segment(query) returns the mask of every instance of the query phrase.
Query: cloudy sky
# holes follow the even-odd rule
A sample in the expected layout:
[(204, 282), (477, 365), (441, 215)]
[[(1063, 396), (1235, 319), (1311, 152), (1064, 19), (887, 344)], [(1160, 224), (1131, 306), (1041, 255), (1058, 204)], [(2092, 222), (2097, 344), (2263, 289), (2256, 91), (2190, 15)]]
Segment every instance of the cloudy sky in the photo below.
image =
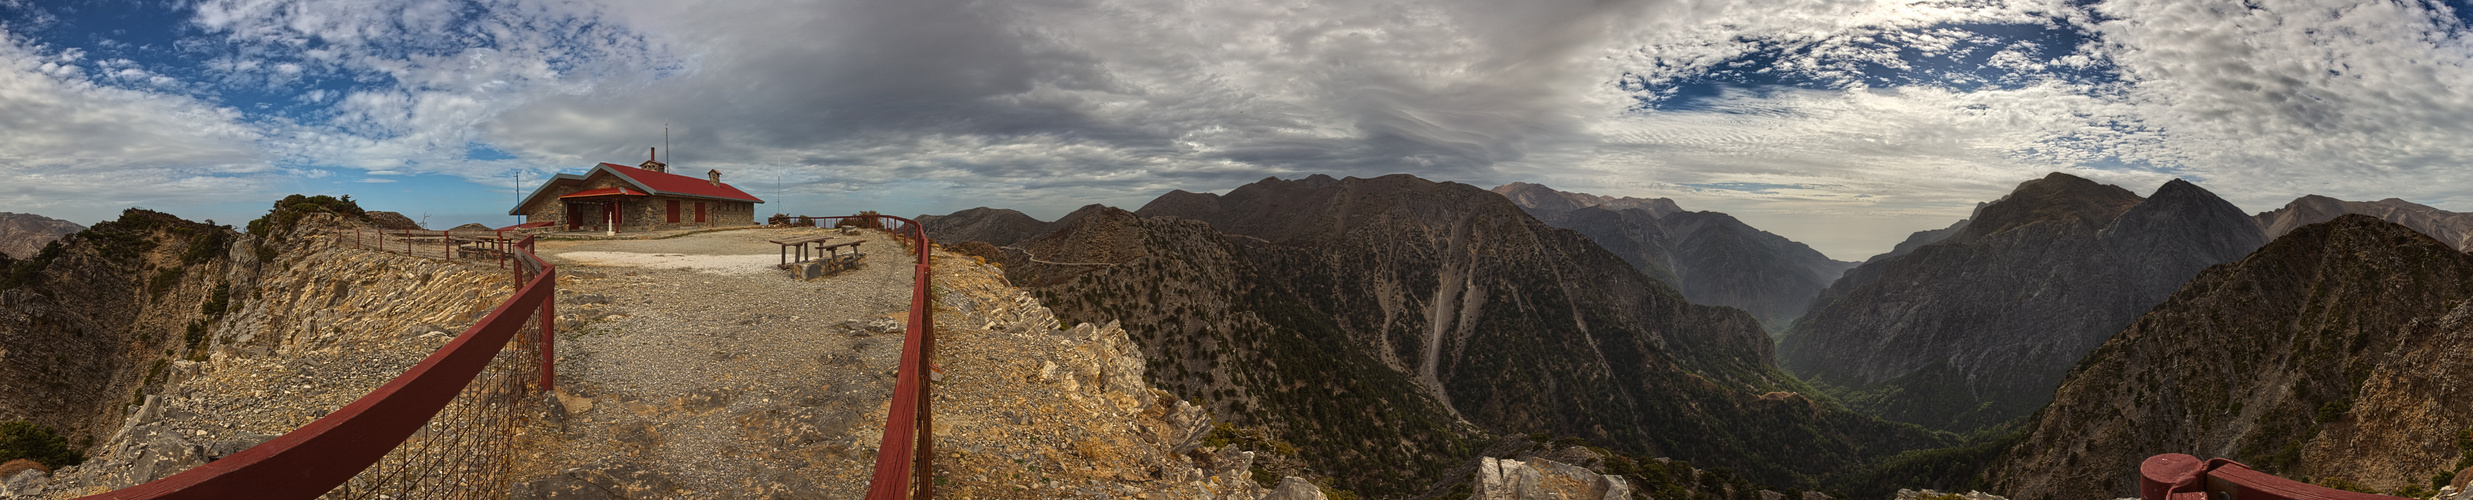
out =
[(1909, 231), (1944, 226), (2024, 180), (2062, 170), (2146, 193), (2173, 176), (2193, 180), (2251, 211), (2271, 210), (2304, 193), (2367, 201), (2389, 197), (2473, 212), (2473, 10), (2458, 2), (2304, 0), (1984, 2), (1497, 0), (837, 0), (756, 2), (620, 0), (338, 1), (242, 0), (0, 0), (0, 176), (0, 209), (91, 222), (136, 205), (230, 224), (261, 214), (272, 199), (291, 193), (352, 194), (373, 209), (401, 211), (438, 228), (470, 221), (504, 225), (518, 187), (602, 161), (634, 164), (668, 132), (677, 169), (714, 170), (769, 203), (758, 210), (823, 215), (868, 210), (907, 215), (998, 205), (1048, 219), (1088, 202), (1133, 208), (1170, 189), (1221, 192), (1268, 176), (1411, 174), (1487, 187), (1518, 180), (1597, 194), (1674, 198), (1687, 209), (1723, 211), (1851, 261), (1885, 250)]

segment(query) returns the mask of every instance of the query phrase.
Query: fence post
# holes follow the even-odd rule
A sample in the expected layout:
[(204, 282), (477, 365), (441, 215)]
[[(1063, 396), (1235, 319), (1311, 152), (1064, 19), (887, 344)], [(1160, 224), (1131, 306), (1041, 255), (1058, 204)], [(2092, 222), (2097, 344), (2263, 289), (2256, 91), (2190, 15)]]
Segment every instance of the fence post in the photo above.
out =
[(555, 331), (555, 310), (554, 303), (557, 298), (555, 284), (555, 270), (545, 264), (541, 275), (549, 280), (544, 284), (551, 287), (550, 293), (551, 299), (544, 301), (541, 307), (540, 332), (541, 380), (540, 384), (544, 392), (554, 392), (555, 357), (554, 353)]

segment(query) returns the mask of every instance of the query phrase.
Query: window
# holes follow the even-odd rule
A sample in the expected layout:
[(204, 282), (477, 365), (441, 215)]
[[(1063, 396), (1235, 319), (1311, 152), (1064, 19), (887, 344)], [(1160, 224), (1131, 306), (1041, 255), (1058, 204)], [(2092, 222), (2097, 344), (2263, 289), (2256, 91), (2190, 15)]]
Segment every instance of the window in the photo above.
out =
[(696, 202), (694, 206), (695, 213), (694, 211), (695, 222), (707, 222), (707, 211), (705, 202)]
[(680, 222), (680, 202), (676, 200), (669, 200), (666, 202), (667, 222), (672, 223)]

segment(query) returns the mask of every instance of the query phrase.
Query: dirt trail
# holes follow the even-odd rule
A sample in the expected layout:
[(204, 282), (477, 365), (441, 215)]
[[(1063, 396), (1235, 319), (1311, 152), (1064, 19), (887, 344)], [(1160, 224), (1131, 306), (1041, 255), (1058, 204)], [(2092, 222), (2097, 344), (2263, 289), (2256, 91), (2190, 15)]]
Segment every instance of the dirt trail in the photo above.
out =
[(881, 427), (902, 338), (896, 318), (906, 310), (912, 288), (909, 260), (900, 243), (877, 231), (839, 238), (864, 238), (864, 266), (812, 282), (800, 282), (773, 268), (778, 247), (763, 240), (824, 233), (817, 229), (753, 229), (699, 234), (664, 240), (545, 241), (539, 252), (562, 267), (559, 381), (569, 415), (557, 442), (541, 443), (516, 489), (517, 498), (809, 498), (855, 498), (863, 491)]

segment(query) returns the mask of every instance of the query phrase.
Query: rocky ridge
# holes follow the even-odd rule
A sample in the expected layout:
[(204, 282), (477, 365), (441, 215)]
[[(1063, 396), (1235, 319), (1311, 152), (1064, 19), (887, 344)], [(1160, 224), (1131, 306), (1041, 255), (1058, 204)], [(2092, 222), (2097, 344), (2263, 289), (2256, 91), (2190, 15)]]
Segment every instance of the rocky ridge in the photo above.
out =
[(2473, 389), (2456, 382), (2473, 375), (2461, 348), (2473, 341), (2473, 257), (2407, 227), (2360, 215), (2344, 215), (2328, 222), (2298, 228), (2237, 262), (2208, 269), (2085, 358), (2060, 387), (2052, 404), (2028, 426), (2024, 440), (1990, 468), (1993, 488), (2022, 500), (2079, 498), (2093, 484), (2114, 495), (2135, 494), (2135, 483), (2123, 473), (2153, 454), (2176, 453), (2228, 458), (2296, 480), (2397, 492), (2427, 491), (2446, 484), (2473, 454), (2473, 442), (2460, 439), (2473, 422)]
[(1038, 220), (1015, 210), (979, 207), (942, 215), (920, 215), (913, 218), (925, 227), (930, 238), (939, 242), (958, 243), (968, 241), (985, 242), (999, 247), (1012, 245), (1017, 242), (1044, 233), (1049, 223)]
[(2276, 210), (2257, 214), (2253, 217), (2270, 238), (2276, 238), (2302, 226), (2324, 222), (2346, 214), (2358, 214), (2371, 216), (2410, 227), (2463, 251), (2473, 251), (2473, 214), (2450, 212), (2394, 198), (2368, 202), (2347, 201), (2316, 195), (2306, 195)]
[(2120, 188), (2056, 173), (2022, 184), (2009, 196), (1981, 207), (1973, 218), (1952, 227), (1954, 232), (1902, 255), (1861, 264), (1828, 289), (1779, 344), (1779, 363), (1859, 410), (1889, 419), (1956, 431), (1969, 431), (2027, 415), (2042, 407), (2073, 363), (2205, 267), (2241, 257), (2265, 242), (2256, 225), (2235, 207), (2196, 185), (2175, 179), (2144, 199)]

